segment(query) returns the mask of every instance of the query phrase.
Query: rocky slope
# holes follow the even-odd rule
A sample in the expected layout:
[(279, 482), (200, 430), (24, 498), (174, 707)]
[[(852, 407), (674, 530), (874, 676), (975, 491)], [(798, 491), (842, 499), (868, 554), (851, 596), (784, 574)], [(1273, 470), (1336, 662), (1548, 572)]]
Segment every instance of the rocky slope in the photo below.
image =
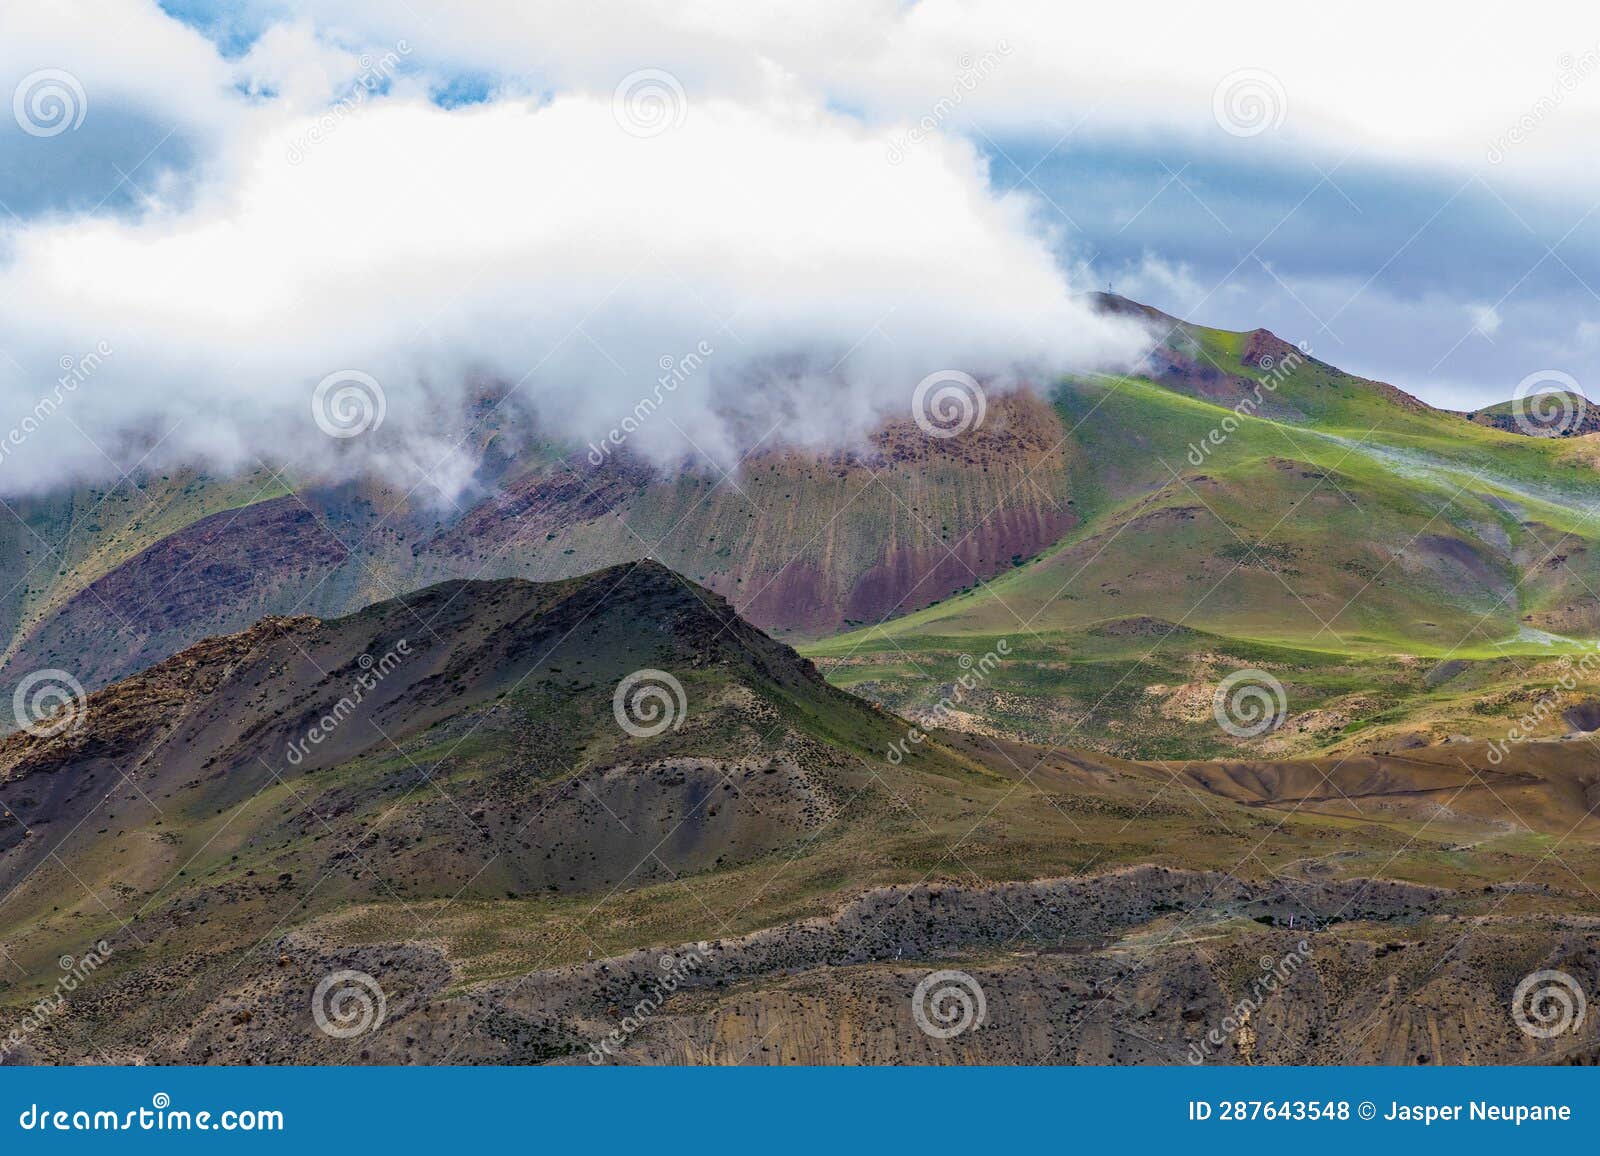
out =
[[(1600, 1027), (1590, 1020), (1552, 1040), (1520, 1032), (1509, 1010), (1513, 989), (1531, 968), (1559, 969), (1591, 990), (1600, 978), (1597, 916), (1530, 917), (1486, 914), (1478, 896), (1380, 881), (1246, 883), (1227, 875), (1137, 868), (1096, 876), (989, 887), (925, 885), (871, 891), (829, 915), (740, 936), (671, 945), (462, 988), (447, 957), (421, 941), (342, 948), (314, 930), (280, 938), (153, 1048), (112, 1042), (145, 1063), (373, 1062), (712, 1064), (1096, 1063), (1386, 1064), (1579, 1062), (1600, 1048)], [(359, 972), (383, 998), (383, 1020), (349, 1040), (318, 1030), (305, 993), (321, 976)], [(107, 988), (86, 1001), (86, 1015), (106, 1015), (127, 990)], [(945, 1036), (923, 1025), (962, 1027)]]
[[(828, 685), (804, 659), (743, 621), (723, 599), (652, 563), (552, 584), (450, 582), (339, 620), (281, 616), (199, 644), (90, 696), (72, 727), (0, 741), (0, 945), (15, 974), (0, 978), (0, 1034), (11, 1062), (1186, 1062), (1197, 1046), (1204, 1062), (1475, 1062), (1566, 1059), (1594, 1049), (1593, 1025), (1537, 1045), (1508, 1018), (1507, 995), (1531, 971), (1559, 968), (1584, 985), (1595, 982), (1600, 845), (1591, 762), (1575, 744), (1541, 744), (1514, 768), (1496, 769), (1475, 745), (1335, 762), (1141, 763), (955, 733), (928, 734)], [(983, 994), (985, 1021), (949, 1037), (923, 1030), (910, 997), (931, 973), (957, 970)], [(48, 1016), (37, 1015), (65, 963), (105, 954)], [(1256, 987), (1265, 971), (1284, 971), (1268, 999)]]

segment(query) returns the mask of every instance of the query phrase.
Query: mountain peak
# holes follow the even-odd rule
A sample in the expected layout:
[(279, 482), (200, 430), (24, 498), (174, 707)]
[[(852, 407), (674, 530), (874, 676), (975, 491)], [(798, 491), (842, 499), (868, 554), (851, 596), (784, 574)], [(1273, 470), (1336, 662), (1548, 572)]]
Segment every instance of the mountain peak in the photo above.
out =
[[(617, 678), (639, 668), (704, 669), (718, 666), (787, 685), (824, 685), (812, 664), (744, 621), (725, 600), (653, 560), (641, 560), (554, 582), (538, 583), (522, 579), (453, 580), (378, 603), (343, 618), (268, 617), (237, 633), (209, 637), (74, 704), (73, 722), (48, 734), (19, 731), (0, 739), (0, 778), (12, 780), (93, 759), (150, 762), (149, 752), (178, 743), (181, 752), (167, 751), (167, 762), (194, 772), (279, 760), (293, 739), (332, 713), (342, 721), (338, 732), (306, 757), (308, 763), (352, 757), (390, 734), (401, 734), (480, 704), (516, 686), (581, 666), (592, 677)], [(336, 708), (349, 697), (359, 703), (344, 715)]]
[(1100, 314), (1133, 317), (1169, 326), (1182, 324), (1182, 320), (1154, 307), (1110, 291), (1093, 291), (1087, 295), (1091, 307)]

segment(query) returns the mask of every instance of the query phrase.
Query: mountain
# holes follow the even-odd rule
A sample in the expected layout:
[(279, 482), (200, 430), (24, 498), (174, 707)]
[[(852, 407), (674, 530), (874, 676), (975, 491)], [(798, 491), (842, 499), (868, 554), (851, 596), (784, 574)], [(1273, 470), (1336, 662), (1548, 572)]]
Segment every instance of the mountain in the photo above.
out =
[(374, 601), (446, 579), (520, 577), (544, 582), (651, 555), (727, 596), (767, 630), (816, 636), (937, 601), (1046, 548), (1075, 524), (1059, 444), (1063, 432), (1055, 411), (1029, 393), (996, 398), (982, 427), (957, 440), (928, 438), (909, 420), (883, 428), (862, 450), (820, 458), (784, 451), (757, 453), (728, 481), (714, 471), (661, 472), (620, 455), (593, 466), (570, 446), (566, 460), (536, 444), (513, 458), (496, 458), (492, 441), (477, 502), (464, 508), (430, 505), (423, 495), (374, 484), (325, 487), (287, 483), (268, 471), (227, 484), (205, 477), (140, 480), (116, 488), (12, 503), (19, 517), (0, 540), (0, 566), (20, 584), (0, 607), (8, 636), (6, 670), (69, 669), (89, 687), (123, 676), (208, 634), (240, 629), (264, 614), (345, 614)]
[[(1546, 695), (1557, 700), (1523, 726), (1546, 738), (1565, 734), (1562, 711), (1594, 698), (1598, 665), (1591, 657), (1600, 634), (1595, 509), (1600, 487), (1588, 439), (1544, 439), (1508, 434), (1430, 407), (1391, 387), (1344, 374), (1264, 332), (1232, 333), (1193, 326), (1117, 299), (1103, 304), (1165, 325), (1166, 338), (1141, 375), (1063, 382), (1054, 403), (1073, 440), (1069, 486), (1080, 523), (1038, 558), (934, 607), (803, 647), (839, 683), (904, 712), (926, 707), (949, 664), (1005, 640), (1030, 662), (1003, 670), (966, 708), (990, 732), (1033, 741), (1069, 742), (1131, 757), (1393, 750), (1464, 737), (1502, 739)], [(1213, 693), (1231, 673), (1262, 670), (1283, 686), (1283, 725), (1246, 739), (1211, 725)]]
[[(385, 826), (414, 836), (374, 850), (385, 885), (403, 894), (428, 885), (447, 895), (460, 870), (454, 859), (525, 813), (546, 809), (551, 832), (579, 820), (596, 800), (649, 815), (619, 857), (672, 825), (667, 818), (727, 780), (761, 796), (789, 794), (758, 820), (735, 804), (698, 834), (722, 856), (737, 845), (797, 837), (826, 803), (790, 749), (836, 733), (862, 743), (891, 733), (877, 711), (827, 686), (809, 664), (738, 619), (723, 601), (655, 564), (643, 562), (556, 584), (447, 582), (337, 620), (267, 617), (244, 632), (207, 640), (89, 697), (80, 724), (54, 734), (14, 733), (0, 748), (0, 768), (9, 794), (0, 887), (15, 887), (44, 863), (92, 847), (104, 852), (108, 830), (90, 829), (90, 818), (119, 819), (118, 845), (133, 822), (164, 823), (171, 798), (195, 815), (213, 815), (308, 781), (328, 790), (322, 772), (366, 759), (377, 774), (330, 808), (353, 823), (389, 812), (416, 782), (434, 782), (443, 761), (463, 780), (466, 805), (441, 811), (426, 822), (394, 811)], [(545, 797), (578, 768), (603, 768), (633, 746), (612, 719), (611, 689), (634, 670), (664, 667), (674, 672), (691, 710), (649, 747), (669, 763), (686, 723), (719, 758), (663, 771), (658, 800), (626, 797), (638, 786), (597, 775), (582, 797)], [(556, 891), (594, 888), (616, 882), (587, 847), (581, 863), (511, 844), (483, 885)], [(228, 840), (235, 850), (254, 843), (280, 867), (322, 862), (324, 829), (302, 816), (290, 827), (261, 832), (235, 825)], [(133, 838), (116, 849), (118, 868), (141, 876), (167, 862), (166, 841)]]
[[(885, 424), (864, 446), (823, 456), (762, 449), (727, 477), (714, 468), (654, 469), (621, 450), (600, 460), (509, 427), (486, 399), (476, 443), (484, 467), (460, 505), (426, 496), (432, 488), (298, 482), (266, 469), (232, 480), (177, 473), (9, 503), (17, 516), (0, 533), (0, 624), (6, 637), (0, 694), (34, 671), (64, 669), (90, 689), (124, 677), (208, 635), (240, 630), (266, 615), (336, 617), (442, 580), (520, 578), (544, 582), (651, 556), (719, 594), (756, 626), (799, 645), (837, 684), (913, 715), (937, 702), (948, 666), (1005, 638), (1032, 660), (1027, 675), (1008, 671), (968, 700), (965, 725), (1021, 741), (1064, 742), (1130, 758), (1367, 752), (1505, 734), (1600, 636), (1600, 559), (1593, 520), (1599, 456), (1590, 437), (1533, 438), (1427, 405), (1395, 386), (1345, 373), (1268, 330), (1233, 332), (1193, 325), (1124, 298), (1098, 294), (1097, 307), (1136, 318), (1152, 331), (1153, 351), (1135, 372), (993, 391), (983, 423), (951, 439), (926, 436), (911, 419)], [(1266, 670), (1285, 688), (1285, 724), (1244, 740), (1205, 724), (1213, 692), (1233, 671)], [(1562, 716), (1600, 698), (1594, 667), (1578, 663), (1558, 703), (1535, 720), (1542, 738), (1565, 734)]]
[[(1600, 975), (1592, 928), (1600, 912), (1582, 880), (1600, 865), (1592, 760), (1576, 743), (1526, 743), (1515, 767), (1497, 765), (1483, 744), (1335, 760), (1156, 764), (942, 730), (927, 732), (827, 684), (808, 661), (743, 620), (722, 597), (648, 561), (553, 583), (451, 581), (338, 618), (268, 616), (241, 632), (204, 640), (43, 720), (56, 734), (15, 733), (0, 743), (0, 946), (17, 974), (0, 977), (0, 1041), (16, 1028), (10, 1062), (1184, 1062), (1197, 1046), (1224, 1062), (1552, 1060), (1596, 1055), (1600, 1025), (1555, 1042), (1531, 1040), (1504, 1014), (1508, 992), (1530, 968), (1560, 966), (1591, 985)], [(932, 972), (956, 967), (983, 991), (986, 1022), (952, 1039), (921, 1029), (912, 997)], [(1207, 1044), (1270, 961), (1294, 960), (1286, 988), (1248, 1027)], [(63, 957), (100, 960), (58, 1012), (37, 1016)], [(1002, 651), (976, 660), (974, 679), (1023, 662)]]
[(1568, 390), (1555, 390), (1487, 407), (1469, 415), (1474, 422), (1510, 432), (1529, 436), (1578, 437), (1600, 432), (1600, 413), (1595, 410), (1594, 404), (1580, 393)]

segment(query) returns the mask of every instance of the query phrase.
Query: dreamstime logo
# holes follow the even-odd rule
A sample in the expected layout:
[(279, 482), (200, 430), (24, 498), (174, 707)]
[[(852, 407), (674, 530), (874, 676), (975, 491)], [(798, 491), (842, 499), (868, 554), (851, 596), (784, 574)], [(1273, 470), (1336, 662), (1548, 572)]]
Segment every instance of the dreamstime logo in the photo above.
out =
[(678, 679), (668, 672), (655, 669), (643, 669), (630, 674), (619, 682), (613, 696), (614, 715), (619, 726), (630, 735), (637, 738), (653, 737), (668, 729), (679, 730), (687, 710), (685, 690)]
[(886, 158), (891, 165), (898, 165), (904, 158), (908, 150), (937, 131), (963, 104), (966, 94), (973, 92), (999, 68), (1001, 58), (1010, 56), (1012, 49), (1007, 40), (1001, 39), (996, 44), (995, 49), (975, 59), (969, 54), (964, 54), (957, 60), (958, 70), (948, 95), (940, 97), (919, 120), (908, 129), (891, 140), (886, 151)]
[(941, 970), (930, 973), (917, 984), (912, 997), (913, 1017), (918, 1027), (929, 1037), (944, 1040), (954, 1038), (970, 1029), (982, 1027), (986, 1021), (987, 1009), (985, 994), (977, 980), (967, 973), (957, 970)]
[(903, 739), (895, 740), (886, 753), (887, 762), (899, 766), (911, 752), (911, 746), (919, 745), (929, 737), (924, 728), (947, 726), (954, 720), (959, 707), (969, 695), (979, 689), (998, 666), (1002, 659), (1010, 655), (1009, 639), (1001, 638), (993, 649), (977, 659), (965, 653), (958, 658), (957, 663), (962, 672), (951, 686), (951, 691), (930, 708), (918, 712), (916, 717), (920, 725), (909, 727)]
[(13, 92), (13, 111), (16, 122), (25, 133), (34, 137), (49, 138), (80, 127), (87, 113), (88, 99), (82, 84), (73, 74), (61, 69), (43, 69), (25, 76)]
[(311, 402), (312, 413), (318, 427), (327, 435), (341, 439), (351, 438), (376, 429), (382, 424), (386, 413), (386, 398), (380, 383), (369, 374), (353, 369), (344, 369), (328, 375), (315, 388)]
[(983, 389), (971, 375), (957, 370), (943, 370), (927, 375), (917, 386), (911, 399), (914, 422), (928, 435), (937, 438), (951, 438), (981, 426), (986, 414), (986, 398)]
[(1230, 134), (1242, 138), (1253, 137), (1281, 125), (1287, 113), (1287, 94), (1282, 84), (1274, 74), (1262, 69), (1246, 68), (1227, 74), (1216, 86), (1213, 96), (1213, 113), (1217, 124)]
[(1512, 417), (1518, 429), (1531, 436), (1560, 437), (1580, 427), (1588, 408), (1578, 381), (1570, 374), (1559, 370), (1545, 369), (1528, 375), (1514, 389), (1512, 399)]
[(1562, 671), (1555, 684), (1536, 699), (1533, 706), (1517, 719), (1507, 731), (1504, 739), (1491, 740), (1485, 756), (1491, 764), (1497, 766), (1504, 760), (1512, 745), (1533, 740), (1542, 724), (1559, 709), (1563, 692), (1573, 692), (1581, 682), (1579, 675), (1589, 677), (1600, 662), (1600, 653), (1586, 652), (1574, 663), (1570, 655), (1562, 655), (1559, 661)]
[(1215, 447), (1221, 447), (1242, 424), (1242, 419), (1255, 416), (1265, 401), (1264, 394), (1275, 393), (1279, 387), (1305, 360), (1311, 354), (1309, 344), (1303, 341), (1279, 359), (1269, 354), (1261, 356), (1256, 364), (1262, 372), (1257, 378), (1253, 394), (1243, 398), (1234, 406), (1231, 414), (1227, 416), (1203, 438), (1189, 444), (1187, 458), (1196, 467), (1203, 466)]
[(1530, 1037), (1548, 1039), (1570, 1032), (1576, 1034), (1581, 1028), (1586, 1016), (1586, 998), (1582, 987), (1570, 974), (1557, 970), (1540, 970), (1527, 975), (1514, 990), (1511, 1005), (1512, 1017), (1522, 1031)]
[(613, 97), (613, 114), (616, 121), (628, 134), (639, 138), (652, 138), (683, 125), (687, 111), (687, 99), (683, 86), (673, 74), (661, 69), (650, 68), (632, 72), (618, 84)]
[(373, 96), (385, 92), (399, 71), (403, 58), (409, 56), (411, 49), (407, 41), (403, 39), (396, 42), (395, 48), (376, 58), (369, 54), (362, 54), (357, 61), (362, 71), (346, 95), (317, 117), (308, 129), (290, 142), (285, 156), (291, 165), (298, 165), (304, 160), (308, 150), (328, 138), (346, 119), (360, 108)]
[(591, 1064), (598, 1065), (619, 1054), (625, 1046), (628, 1039), (650, 1020), (673, 993), (688, 982), (692, 973), (705, 966), (707, 945), (701, 942), (698, 950), (689, 950), (681, 956), (661, 955), (658, 960), (660, 975), (654, 978), (650, 992), (635, 1004), (630, 1012), (606, 1038), (590, 1045), (589, 1058)]
[(312, 997), (312, 1013), (317, 1026), (328, 1036), (338, 1039), (350, 1039), (377, 1029), (384, 1021), (387, 1010), (386, 996), (378, 981), (363, 971), (341, 970), (329, 974), (318, 983)]
[(297, 767), (312, 749), (327, 739), (351, 716), (370, 693), (412, 653), (409, 641), (401, 637), (392, 648), (375, 661), (369, 653), (362, 653), (356, 661), (360, 671), (352, 678), (350, 690), (331, 706), (321, 718), (312, 724), (300, 738), (290, 744), (286, 752), (286, 760)]
[(1548, 92), (1542, 95), (1504, 132), (1489, 142), (1487, 157), (1491, 164), (1498, 165), (1504, 161), (1510, 149), (1528, 140), (1545, 122), (1557, 112), (1579, 85), (1600, 71), (1600, 42), (1578, 54), (1563, 52), (1556, 59), (1557, 75)]
[(1276, 729), (1286, 716), (1287, 708), (1286, 692), (1280, 681), (1268, 672), (1253, 667), (1232, 673), (1219, 684), (1213, 698), (1213, 715), (1219, 726), (1227, 733), (1237, 738), (1254, 738)]
[(1191, 1064), (1200, 1065), (1229, 1039), (1247, 1030), (1254, 1014), (1260, 1010), (1268, 996), (1279, 992), (1313, 955), (1309, 940), (1303, 939), (1278, 960), (1268, 953), (1259, 957), (1260, 974), (1252, 981), (1249, 992), (1233, 1005), (1219, 1025), (1213, 1028), (1200, 1040), (1190, 1044), (1188, 1058)]
[(658, 360), (658, 367), (662, 372), (650, 396), (641, 398), (619, 426), (610, 430), (598, 443), (590, 442), (588, 459), (595, 468), (602, 465), (615, 448), (620, 448), (664, 403), (664, 394), (673, 392), (706, 364), (705, 360), (716, 351), (709, 342), (701, 340), (691, 352), (676, 358), (670, 355), (662, 355)]
[(31, 1005), (21, 1021), (12, 1028), (4, 1040), (0, 1040), (0, 1061), (22, 1047), (27, 1037), (44, 1026), (67, 1007), (67, 997), (78, 989), (111, 955), (112, 949), (106, 940), (101, 940), (77, 958), (67, 953), (58, 959), (60, 973), (53, 990)]
[(13, 712), (17, 727), (38, 737), (51, 737), (82, 728), (87, 712), (86, 692), (80, 682), (69, 672), (54, 667), (30, 673), (19, 682), (13, 693)]
[(99, 1107), (52, 1111), (33, 1102), (19, 1115), (18, 1124), (24, 1131), (85, 1132), (156, 1132), (160, 1133), (285, 1131), (284, 1111), (273, 1109), (228, 1109), (217, 1112), (172, 1107), (172, 1097), (166, 1092), (157, 1092), (150, 1098), (150, 1106), (123, 1110)]
[(50, 394), (41, 395), (16, 426), (0, 435), (0, 462), (2, 462), (61, 409), (69, 397), (96, 372), (112, 354), (113, 350), (109, 343), (100, 340), (90, 351), (78, 356), (68, 354), (60, 357), (58, 365), (62, 372)]

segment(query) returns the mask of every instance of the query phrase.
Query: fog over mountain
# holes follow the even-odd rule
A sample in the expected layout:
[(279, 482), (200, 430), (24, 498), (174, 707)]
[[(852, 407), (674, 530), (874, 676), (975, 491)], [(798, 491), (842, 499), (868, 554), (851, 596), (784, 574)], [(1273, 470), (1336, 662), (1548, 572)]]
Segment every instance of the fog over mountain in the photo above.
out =
[[(690, 100), (671, 75), (642, 72), (610, 95), (504, 96), (451, 109), (415, 90), (403, 73), (409, 46), (364, 58), (353, 87), (308, 69), (304, 52), (277, 67), (267, 38), (235, 65), (229, 141), (198, 168), (156, 183), (122, 212), (54, 212), (11, 221), (1, 273), (0, 415), (13, 415), (0, 489), (16, 493), (80, 477), (113, 477), (153, 447), (152, 463), (199, 461), (226, 470), (265, 462), (334, 477), (369, 470), (454, 493), (471, 473), (474, 439), (465, 411), (485, 398), (532, 413), (541, 433), (583, 446), (623, 428), (633, 451), (658, 462), (706, 458), (727, 469), (756, 445), (851, 446), (887, 416), (908, 417), (916, 384), (934, 371), (959, 370), (996, 388), (1065, 371), (1129, 366), (1149, 344), (1142, 328), (1092, 313), (1062, 271), (1029, 196), (992, 191), (980, 153), (963, 139), (935, 136), (906, 149), (901, 129), (828, 111), (778, 78), (745, 100)], [(71, 117), (81, 96), (65, 81), (51, 94)], [(636, 421), (641, 400), (670, 401), (654, 420)], [(102, 111), (86, 86), (84, 121)], [(69, 129), (30, 144), (49, 147), (72, 135)]]
[[(927, 373), (959, 369), (993, 386), (1136, 360), (1147, 339), (1138, 329), (1089, 316), (1073, 297), (1108, 282), (1169, 312), (1225, 328), (1263, 324), (1333, 360), (1454, 409), (1502, 401), (1526, 375), (1554, 368), (1585, 384), (1594, 376), (1594, 217), (1583, 196), (1582, 150), (1600, 112), (1600, 45), (1570, 39), (1571, 20), (1481, 29), (1373, 9), (1395, 33), (1373, 42), (1362, 19), (1284, 23), (1273, 9), (1218, 25), (1198, 16), (1144, 28), (1136, 10), (1072, 14), (1034, 3), (819, 4), (761, 21), (716, 4), (682, 10), (630, 4), (602, 36), (579, 4), (244, 2), (222, 6), (148, 0), (69, 1), (0, 11), (0, 89), (14, 98), (0, 126), (0, 493), (113, 476), (142, 459), (233, 468), (265, 461), (329, 476), (372, 471), (453, 494), (472, 472), (475, 437), (462, 411), (503, 395), (563, 442), (600, 443), (671, 383), (669, 407), (628, 435), (632, 451), (662, 463), (701, 457), (727, 468), (755, 444), (849, 445), (884, 415), (903, 414)], [(312, 396), (331, 374), (322, 405), (340, 434), (382, 422), (357, 437), (327, 437), (313, 419)], [(1337, 61), (1365, 52), (1371, 82), (1352, 87)], [(1408, 45), (1424, 33), (1438, 47), (1420, 59)]]

